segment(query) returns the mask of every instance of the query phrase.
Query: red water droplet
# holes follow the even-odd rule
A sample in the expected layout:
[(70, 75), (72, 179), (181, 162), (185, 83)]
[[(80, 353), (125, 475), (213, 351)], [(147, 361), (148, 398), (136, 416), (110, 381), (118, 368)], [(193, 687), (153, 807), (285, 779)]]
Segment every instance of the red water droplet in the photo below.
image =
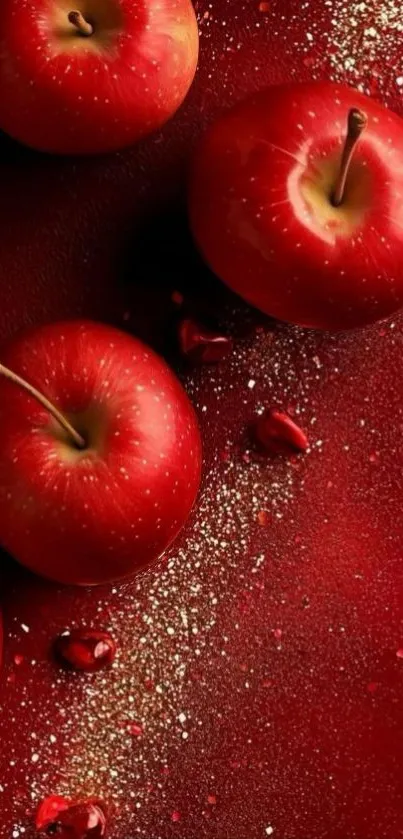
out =
[(149, 678), (147, 678), (146, 680), (145, 678), (144, 685), (145, 689), (150, 692), (154, 690), (155, 684), (153, 680)]
[(181, 819), (181, 815), (179, 811), (176, 810), (172, 812), (171, 817), (172, 822), (178, 823)]
[(266, 510), (262, 510), (258, 512), (257, 518), (259, 525), (264, 526), (268, 525), (269, 519), (269, 515), (267, 511)]
[(375, 451), (370, 454), (369, 459), (371, 463), (377, 463), (379, 460), (379, 452)]
[(218, 363), (230, 353), (232, 349), (232, 341), (229, 337), (205, 327), (190, 318), (186, 318), (179, 323), (178, 336), (179, 344), (181, 352), (194, 363), (205, 364), (211, 364)]
[(128, 724), (128, 729), (131, 735), (136, 737), (141, 736), (143, 732), (143, 728), (141, 724), (137, 722), (132, 722)]
[(270, 10), (270, 3), (264, 0), (261, 2), (259, 4), (259, 11), (262, 12), (266, 12)]
[(295, 471), (299, 471), (300, 469), (300, 465), (301, 465), (298, 459), (298, 455), (294, 454), (290, 454), (288, 459), (290, 464)]
[(182, 305), (184, 301), (184, 297), (182, 293), (177, 290), (174, 290), (171, 295), (171, 298), (172, 302), (179, 306), (181, 306)]
[(380, 685), (376, 682), (370, 682), (367, 687), (367, 688), (370, 693), (375, 693), (377, 690), (379, 686)]
[(316, 60), (314, 56), (309, 56), (311, 55), (304, 57), (303, 62), (304, 66), (308, 67), (312, 67), (316, 62)]
[(309, 444), (307, 436), (299, 426), (287, 414), (275, 409), (269, 409), (255, 422), (254, 427), (255, 436), (257, 441), (266, 453), (274, 455), (287, 455), (297, 452), (305, 452)]
[(19, 666), (23, 663), (24, 659), (24, 656), (20, 654), (16, 654), (15, 656), (14, 654), (14, 663), (18, 666)]
[(208, 804), (212, 805), (216, 805), (217, 802), (216, 797), (214, 794), (211, 794), (207, 796), (207, 800)]
[(277, 628), (273, 630), (273, 634), (276, 639), (276, 640), (280, 641), (282, 637), (282, 630), (279, 628)]
[(95, 630), (77, 629), (68, 634), (61, 635), (56, 639), (55, 646), (55, 650), (58, 658), (66, 665), (72, 669), (89, 672), (96, 672), (108, 666), (113, 662), (116, 651), (116, 645), (113, 639), (108, 633)]
[(47, 839), (55, 836), (59, 839), (102, 839), (106, 834), (107, 823), (105, 813), (100, 802), (88, 801), (70, 805), (59, 810), (51, 819), (38, 825), (38, 813), (36, 822), (40, 839)]
[(396, 655), (398, 659), (403, 659), (403, 648), (401, 648), (397, 650)]
[(371, 95), (375, 95), (379, 94), (380, 88), (380, 80), (375, 76), (371, 76), (371, 77), (367, 82), (368, 93)]

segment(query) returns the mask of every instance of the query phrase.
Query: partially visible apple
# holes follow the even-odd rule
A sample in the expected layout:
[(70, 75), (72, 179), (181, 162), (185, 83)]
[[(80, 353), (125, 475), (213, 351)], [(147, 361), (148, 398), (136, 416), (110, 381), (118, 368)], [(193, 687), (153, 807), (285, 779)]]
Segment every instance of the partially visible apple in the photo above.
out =
[(205, 258), (217, 275), (249, 302), (270, 315), (303, 326), (327, 329), (344, 329), (361, 326), (391, 314), (403, 305), (403, 120), (373, 100), (352, 89), (331, 83), (292, 84), (269, 88), (248, 98), (221, 117), (209, 130), (196, 151), (190, 187), (190, 214), (194, 236)]
[(1, 43), (0, 58), (0, 127), (21, 142), (40, 150), (66, 154), (104, 152), (125, 147), (163, 125), (173, 114), (185, 98), (194, 76), (198, 57), (198, 27), (191, 0), (33, 0), (29, 2), (2, 0), (0, 12)]
[(124, 578), (158, 557), (170, 544), (187, 519), (198, 492), (201, 467), (201, 446), (196, 416), (183, 388), (165, 363), (140, 341), (109, 326), (90, 322), (74, 321), (36, 328), (11, 342), (1, 355), (0, 374), (10, 369), (34, 387), (60, 412), (65, 426), (21, 385), (0, 375), (0, 542), (16, 558), (36, 573), (64, 583), (95, 584)]

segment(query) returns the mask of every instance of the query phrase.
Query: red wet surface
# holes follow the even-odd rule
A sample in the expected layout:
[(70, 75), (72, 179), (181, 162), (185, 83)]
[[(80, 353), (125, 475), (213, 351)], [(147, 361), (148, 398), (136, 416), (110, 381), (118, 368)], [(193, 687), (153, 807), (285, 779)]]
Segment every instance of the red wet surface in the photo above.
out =
[[(1, 333), (6, 336), (28, 323), (75, 315), (98, 317), (141, 335), (166, 354), (180, 372), (199, 411), (205, 444), (205, 480), (198, 510), (166, 560), (133, 583), (116, 590), (84, 591), (54, 587), (31, 577), (4, 558), (5, 663), (1, 681), (0, 834), (5, 839), (33, 839), (33, 814), (41, 798), (51, 794), (101, 798), (110, 806), (110, 839), (266, 839), (396, 839), (403, 834), (403, 688), (402, 457), (403, 318), (355, 335), (331, 337), (274, 326), (231, 296), (201, 266), (188, 237), (182, 199), (185, 162), (202, 125), (248, 90), (290, 78), (336, 77), (363, 84), (399, 110), (402, 83), (395, 58), (402, 46), (397, 0), (354, 2), (198, 0), (202, 47), (200, 68), (192, 94), (178, 116), (165, 130), (135, 149), (113, 157), (87, 160), (56, 160), (24, 151), (5, 139), (2, 143), (0, 225)], [(120, 649), (112, 670), (90, 675), (65, 672), (50, 657), (51, 642), (60, 631), (81, 624), (112, 633)], [(192, 370), (179, 363), (171, 336), (178, 314), (217, 319), (216, 326), (234, 336), (234, 352), (214, 369)], [(265, 406), (285, 409), (308, 434), (311, 450), (298, 458), (266, 460), (249, 448), (246, 426)]]

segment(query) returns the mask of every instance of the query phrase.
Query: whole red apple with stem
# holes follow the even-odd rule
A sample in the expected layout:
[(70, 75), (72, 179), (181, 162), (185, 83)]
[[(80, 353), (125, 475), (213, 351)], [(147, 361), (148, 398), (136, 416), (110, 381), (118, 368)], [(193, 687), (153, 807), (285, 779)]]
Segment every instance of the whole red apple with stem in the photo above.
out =
[(0, 13), (2, 45), (0, 53), (0, 127), (21, 142), (40, 150), (67, 154), (105, 152), (131, 145), (141, 137), (162, 126), (173, 114), (185, 98), (195, 73), (198, 55), (198, 27), (191, 0), (76, 0), (33, 0), (29, 3), (3, 0)]
[(213, 125), (202, 140), (195, 156), (190, 188), (190, 217), (195, 238), (211, 269), (235, 291), (267, 314), (299, 325), (327, 329), (346, 329), (363, 325), (388, 316), (403, 305), (403, 119), (353, 89), (330, 83), (292, 84), (269, 88), (243, 101)]
[(11, 342), (3, 353), (0, 368), (0, 542), (16, 558), (36, 573), (64, 583), (95, 584), (125, 578), (157, 557), (167, 548), (185, 522), (198, 493), (201, 465), (201, 445), (195, 413), (181, 385), (165, 363), (140, 341), (109, 326), (89, 322), (73, 321), (36, 328)]

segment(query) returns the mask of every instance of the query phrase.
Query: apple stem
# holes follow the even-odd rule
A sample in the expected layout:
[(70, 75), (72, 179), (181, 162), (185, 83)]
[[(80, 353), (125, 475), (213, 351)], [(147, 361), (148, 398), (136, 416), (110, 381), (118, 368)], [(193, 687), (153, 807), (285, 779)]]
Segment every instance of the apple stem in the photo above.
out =
[(94, 31), (93, 26), (85, 18), (80, 11), (76, 10), (69, 11), (68, 18), (69, 22), (73, 24), (77, 30), (80, 35), (88, 37), (92, 35)]
[(10, 381), (22, 387), (40, 403), (54, 418), (63, 428), (72, 440), (77, 448), (82, 449), (86, 448), (86, 443), (82, 436), (78, 433), (66, 418), (43, 394), (25, 380), (4, 365), (0, 364), (0, 375), (2, 375)]
[(352, 158), (357, 144), (360, 137), (367, 125), (367, 115), (359, 109), (353, 108), (348, 112), (347, 134), (343, 149), (338, 177), (331, 198), (332, 206), (339, 207), (343, 201), (345, 192), (346, 181), (348, 176)]

